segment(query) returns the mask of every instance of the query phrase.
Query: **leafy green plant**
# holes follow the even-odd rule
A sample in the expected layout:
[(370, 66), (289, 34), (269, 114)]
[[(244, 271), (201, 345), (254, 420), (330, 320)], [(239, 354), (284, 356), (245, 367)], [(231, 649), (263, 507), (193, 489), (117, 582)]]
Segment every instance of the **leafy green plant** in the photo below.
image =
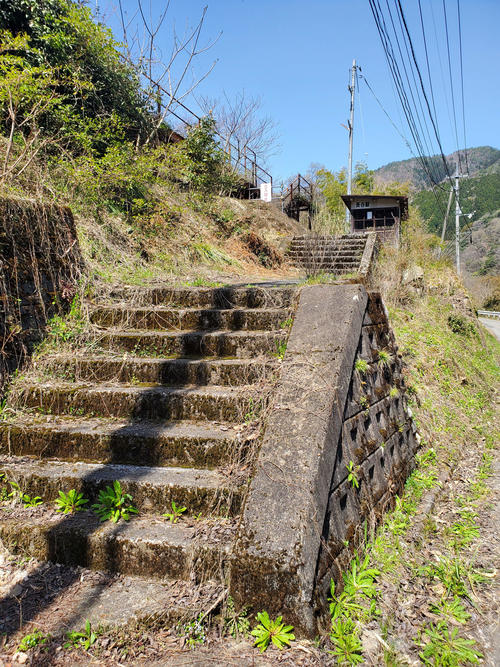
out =
[(43, 504), (43, 499), (39, 496), (32, 497), (27, 494), (23, 493), (20, 497), (22, 504), (26, 507), (35, 507), (39, 506)]
[(248, 635), (250, 628), (250, 622), (248, 618), (248, 612), (247, 607), (243, 607), (239, 612), (236, 612), (233, 598), (228, 595), (223, 622), (225, 632), (235, 638)]
[(287, 341), (283, 340), (279, 341), (276, 341), (275, 344), (276, 351), (272, 354), (276, 357), (282, 361), (284, 358), (286, 353), (287, 345)]
[(335, 648), (328, 653), (333, 654), (340, 665), (354, 665), (361, 664), (364, 660), (362, 653), (362, 643), (359, 634), (358, 628), (351, 619), (342, 617), (332, 622), (330, 634), (330, 640)]
[(399, 391), (397, 387), (392, 387), (389, 392), (389, 396), (392, 398), (397, 398), (399, 395)]
[(290, 317), (288, 318), (280, 323), (280, 328), (286, 329), (287, 328), (291, 327), (294, 318)]
[(257, 619), (260, 623), (250, 632), (255, 638), (254, 646), (259, 647), (260, 651), (264, 652), (268, 647), (271, 642), (280, 650), (289, 645), (296, 638), (292, 632), (294, 626), (286, 625), (282, 622), (282, 617), (278, 616), (275, 621), (271, 620), (267, 612), (263, 611), (257, 614)]
[(430, 611), (436, 615), (443, 616), (448, 619), (452, 619), (459, 623), (464, 624), (470, 618), (470, 614), (466, 611), (459, 598), (455, 597), (453, 599), (449, 600), (445, 598), (441, 599), (438, 603), (430, 606)]
[(448, 593), (454, 596), (464, 597), (468, 597), (473, 593), (475, 585), (487, 581), (487, 577), (470, 563), (467, 563), (458, 556), (451, 558), (442, 555), (437, 563), (422, 566), (419, 571), (422, 575), (427, 576), (431, 579), (436, 578), (440, 581)]
[(389, 365), (391, 357), (390, 353), (386, 350), (379, 350), (378, 357), (378, 365), (382, 367), (386, 367)]
[(46, 644), (50, 638), (50, 634), (44, 634), (41, 630), (35, 629), (32, 633), (25, 635), (21, 640), (18, 647), (18, 651), (25, 652), (33, 648)]
[(72, 488), (67, 494), (62, 491), (59, 491), (59, 498), (54, 501), (57, 507), (57, 511), (65, 514), (78, 512), (84, 509), (82, 506), (89, 502), (88, 499), (84, 498), (83, 494)]
[(365, 374), (368, 371), (369, 365), (367, 361), (361, 358), (357, 358), (354, 366), (356, 371), (361, 374)]
[(206, 633), (203, 621), (203, 614), (200, 614), (197, 618), (182, 625), (178, 626), (177, 630), (180, 637), (184, 639), (185, 644), (191, 649), (200, 644), (204, 643), (206, 639)]
[(447, 321), (449, 326), (453, 333), (467, 337), (477, 334), (477, 330), (473, 323), (467, 320), (463, 315), (457, 314), (450, 314)]
[(351, 483), (354, 488), (359, 488), (359, 482), (357, 474), (358, 472), (358, 468), (354, 466), (352, 459), (346, 466), (348, 473), (347, 481)]
[(99, 517), (102, 522), (110, 519), (116, 524), (120, 519), (129, 520), (131, 514), (137, 514), (138, 510), (130, 504), (132, 501), (132, 495), (123, 492), (119, 481), (115, 480), (112, 487), (108, 486), (99, 492), (98, 502), (92, 505), (92, 509)]
[(439, 667), (457, 667), (461, 665), (472, 664), (478, 664), (483, 655), (475, 649), (476, 641), (460, 638), (458, 628), (449, 629), (446, 621), (440, 621), (436, 625), (432, 624), (424, 630), (425, 647), (419, 654), (424, 664)]
[(68, 649), (77, 648), (82, 648), (87, 651), (96, 642), (98, 634), (92, 630), (91, 624), (89, 620), (87, 620), (83, 631), (73, 631), (67, 632), (68, 642), (64, 643), (64, 648)]
[(178, 506), (173, 500), (171, 504), (172, 511), (168, 513), (163, 514), (164, 517), (168, 518), (171, 523), (177, 523), (183, 514), (187, 509), (186, 507), (182, 507)]

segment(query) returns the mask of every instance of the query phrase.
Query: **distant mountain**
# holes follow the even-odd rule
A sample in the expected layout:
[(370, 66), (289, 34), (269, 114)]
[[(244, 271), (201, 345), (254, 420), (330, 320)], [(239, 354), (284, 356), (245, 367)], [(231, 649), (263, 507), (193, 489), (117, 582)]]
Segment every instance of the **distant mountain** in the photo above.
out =
[[(375, 183), (381, 185), (395, 181), (404, 182), (409, 181), (414, 191), (430, 188), (432, 184), (420, 161), (414, 157), (407, 160), (392, 162), (374, 171)], [(500, 150), (489, 146), (468, 148), (466, 155), (462, 150), (459, 155), (462, 172), (468, 171), (470, 176), (486, 173), (491, 174), (500, 173)], [(439, 183), (447, 176), (446, 168), (441, 157), (436, 155), (427, 158), (432, 172)], [(457, 156), (456, 152), (446, 156), (446, 162), (450, 173), (454, 175)]]
[(462, 257), (466, 270), (470, 273), (485, 276), (498, 275), (500, 272), (500, 209), (494, 213), (485, 215), (479, 220), (473, 223), (471, 242), (466, 244), (462, 250)]
[[(463, 213), (467, 214), (474, 212), (474, 220), (493, 214), (500, 209), (500, 171), (490, 173), (478, 172), (476, 176), (460, 180), (460, 201)], [(432, 190), (422, 190), (413, 194), (412, 203), (418, 207), (423, 218), (427, 222), (429, 231), (439, 234), (441, 233), (444, 213), (446, 209), (449, 193), (449, 186)], [(455, 229), (450, 223), (446, 238), (452, 238)], [(462, 218), (462, 224), (468, 224), (468, 221)]]

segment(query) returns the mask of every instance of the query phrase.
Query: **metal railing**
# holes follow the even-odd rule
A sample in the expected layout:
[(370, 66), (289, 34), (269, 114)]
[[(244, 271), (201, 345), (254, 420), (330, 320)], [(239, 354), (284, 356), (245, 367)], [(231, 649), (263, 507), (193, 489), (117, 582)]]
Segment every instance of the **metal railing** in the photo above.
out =
[(478, 316), (491, 318), (494, 319), (500, 319), (500, 312), (496, 311), (490, 311), (478, 310), (477, 312)]
[(313, 193), (313, 186), (306, 178), (299, 173), (292, 181), (289, 185), (284, 195), (285, 203), (286, 208), (286, 202), (290, 203), (294, 201), (308, 203), (312, 203)]
[[(258, 164), (256, 152), (247, 146), (241, 147), (238, 139), (236, 144), (216, 130), (216, 135), (223, 151), (228, 158), (232, 168), (240, 174), (250, 186), (250, 190), (259, 189), (260, 185), (267, 182), (272, 184), (272, 175)], [(178, 120), (188, 129), (195, 126), (201, 121), (201, 117), (190, 109), (183, 103), (175, 98), (157, 82), (142, 71), (140, 75), (147, 79), (158, 92), (158, 113), (173, 116)], [(171, 100), (168, 104), (164, 103), (161, 92)], [(184, 117), (176, 112), (180, 108), (185, 115)]]

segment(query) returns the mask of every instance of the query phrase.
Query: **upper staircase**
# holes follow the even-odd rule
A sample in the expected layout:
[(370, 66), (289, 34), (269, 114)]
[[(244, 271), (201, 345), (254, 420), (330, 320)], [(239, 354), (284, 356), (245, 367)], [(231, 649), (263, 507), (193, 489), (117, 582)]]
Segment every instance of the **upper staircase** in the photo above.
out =
[(351, 234), (338, 237), (330, 236), (317, 236), (311, 235), (297, 236), (293, 238), (287, 254), (293, 264), (305, 270), (309, 273), (316, 273), (320, 272), (336, 274), (343, 274), (358, 273), (369, 236), (365, 234)]
[[(208, 608), (226, 584), (226, 567), (247, 482), (256, 435), (255, 424), (279, 367), (277, 348), (286, 340), (296, 287), (244, 287), (221, 288), (151, 288), (138, 291), (116, 290), (110, 302), (89, 304), (93, 327), (80, 349), (72, 353), (55, 352), (42, 355), (27, 376), (14, 383), (8, 402), (16, 417), (0, 426), (0, 470), (30, 496), (40, 496), (45, 503), (34, 512), (20, 506), (7, 507), (0, 517), (0, 539), (15, 552), (43, 560), (95, 569), (132, 577), (128, 586), (147, 589), (160, 607), (174, 617), (198, 613), (200, 598)], [(92, 505), (101, 490), (117, 479), (139, 512), (129, 522), (101, 523), (90, 510), (68, 515), (55, 514), (53, 502), (61, 491), (80, 490)], [(162, 516), (171, 511), (172, 502), (187, 509), (177, 524)], [(144, 599), (144, 613), (151, 612)]]

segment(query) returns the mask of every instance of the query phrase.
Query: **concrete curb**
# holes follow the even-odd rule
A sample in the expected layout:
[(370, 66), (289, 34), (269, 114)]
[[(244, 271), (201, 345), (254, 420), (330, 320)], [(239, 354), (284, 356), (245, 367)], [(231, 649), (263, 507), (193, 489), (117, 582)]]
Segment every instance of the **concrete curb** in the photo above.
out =
[(240, 527), (231, 570), (230, 591), (238, 606), (249, 605), (255, 611), (266, 610), (272, 615), (282, 614), (299, 632), (311, 635), (315, 630), (312, 602), (316, 568), (338, 443), (342, 428), (345, 406), (368, 298), (363, 285), (308, 285), (302, 289), (278, 388), (249, 491)]

